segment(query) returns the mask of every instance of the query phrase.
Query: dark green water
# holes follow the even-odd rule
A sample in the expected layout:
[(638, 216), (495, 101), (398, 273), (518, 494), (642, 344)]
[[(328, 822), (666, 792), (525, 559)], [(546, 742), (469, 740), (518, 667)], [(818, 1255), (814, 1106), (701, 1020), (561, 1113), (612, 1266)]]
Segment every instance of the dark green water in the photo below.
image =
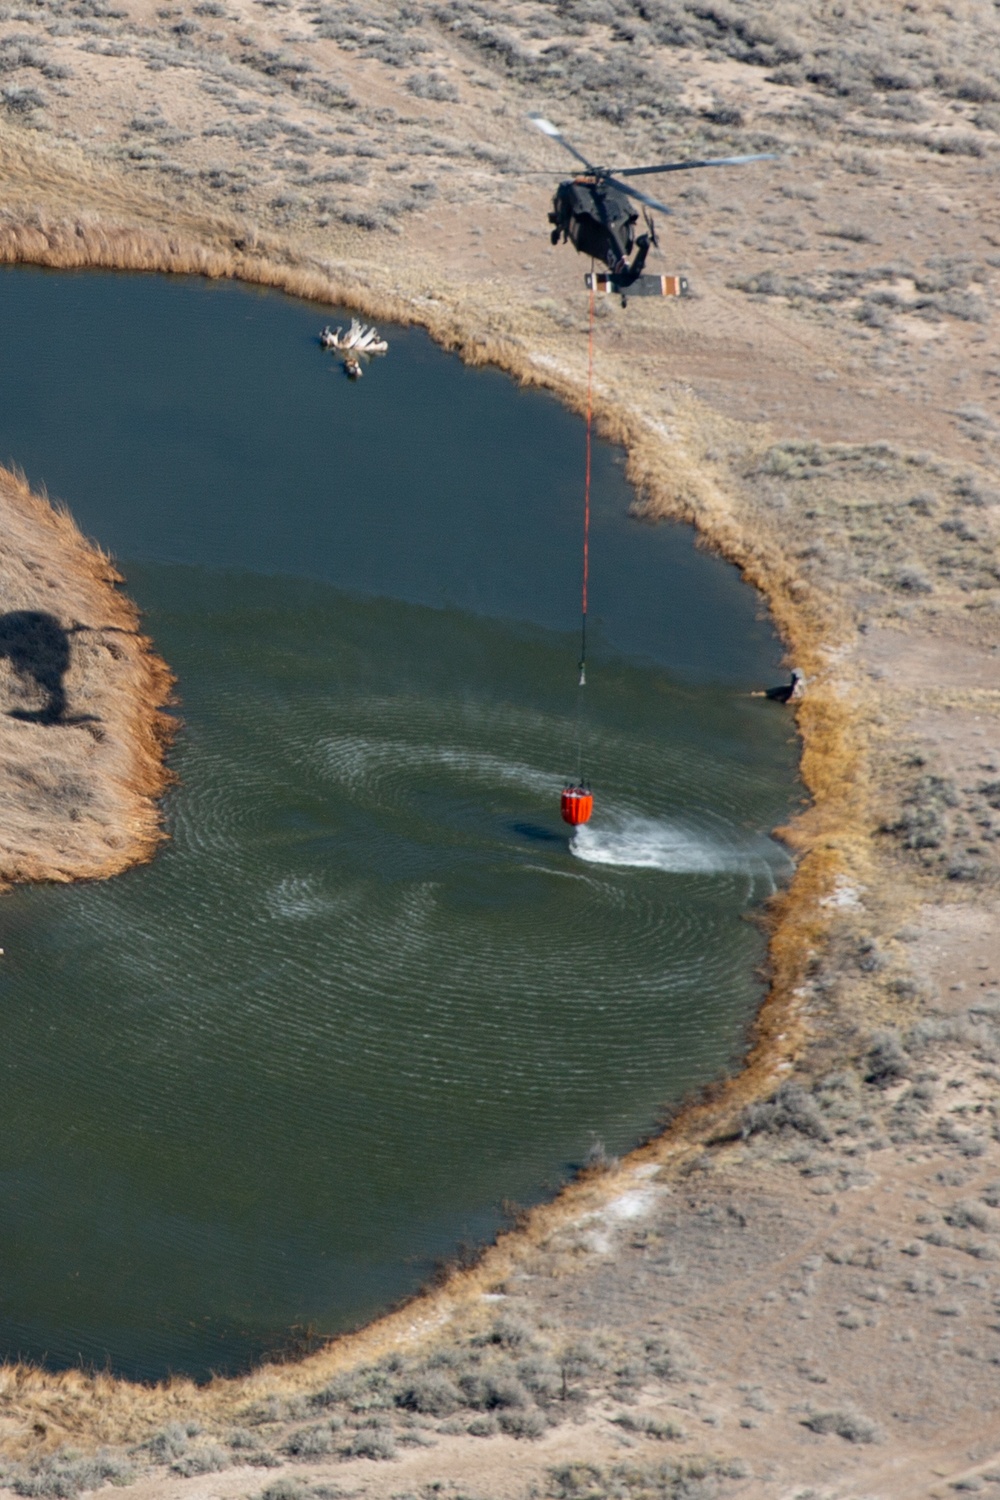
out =
[(181, 783), (168, 802), (171, 842), (152, 866), (90, 888), (17, 890), (0, 908), (0, 1351), (62, 1365), (85, 1360), (141, 1377), (237, 1368), (280, 1344), (294, 1324), (331, 1332), (370, 1317), (421, 1282), (437, 1258), (496, 1229), (503, 1198), (530, 1203), (562, 1181), (596, 1134), (621, 1150), (652, 1124), (658, 1105), (738, 1061), (759, 992), (760, 933), (743, 918), (788, 867), (766, 832), (785, 816), (797, 785), (788, 717), (744, 693), (779, 673), (780, 646), (735, 571), (694, 548), (687, 530), (631, 522), (619, 454), (596, 452), (591, 671), (583, 733), (597, 804), (593, 825), (570, 844), (557, 812), (561, 778), (573, 770), (582, 426), (550, 400), (441, 355), (422, 334), (389, 328), (390, 354), (352, 387), (313, 343), (324, 313), (286, 298), (188, 280), (0, 271), (0, 450), (69, 504), (83, 528), (116, 554), (158, 646), (179, 676), (184, 726), (173, 758)]

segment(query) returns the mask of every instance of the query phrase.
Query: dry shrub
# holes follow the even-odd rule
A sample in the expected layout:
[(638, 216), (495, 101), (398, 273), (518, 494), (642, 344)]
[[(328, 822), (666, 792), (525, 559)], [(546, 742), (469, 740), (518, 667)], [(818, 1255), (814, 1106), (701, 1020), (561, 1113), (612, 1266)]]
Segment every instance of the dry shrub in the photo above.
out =
[(498, 1426), (503, 1433), (516, 1438), (533, 1440), (541, 1437), (547, 1429), (548, 1425), (544, 1415), (536, 1408), (525, 1410), (500, 1411), (498, 1418)]
[(643, 1436), (661, 1440), (682, 1440), (685, 1435), (682, 1429), (674, 1422), (648, 1414), (624, 1412), (615, 1416), (612, 1420), (627, 1431)]
[(376, 1460), (390, 1460), (396, 1457), (396, 1440), (391, 1430), (384, 1428), (365, 1428), (357, 1431), (352, 1437), (345, 1451), (347, 1457), (361, 1457)]
[(232, 1461), (231, 1455), (218, 1444), (204, 1444), (190, 1449), (171, 1466), (172, 1471), (184, 1477), (189, 1477), (218, 1472), (229, 1467)]
[(601, 1137), (595, 1135), (592, 1139), (580, 1172), (582, 1176), (594, 1176), (616, 1171), (620, 1165), (619, 1158), (607, 1150), (605, 1143)]
[(897, 1033), (890, 1031), (882, 1031), (874, 1035), (865, 1058), (865, 1081), (879, 1088), (890, 1087), (907, 1077), (910, 1070), (910, 1062)]
[(820, 1435), (834, 1433), (848, 1441), (858, 1444), (870, 1444), (879, 1441), (880, 1433), (877, 1424), (850, 1406), (812, 1411), (802, 1420), (804, 1425)]
[(308, 1486), (298, 1479), (289, 1477), (283, 1477), (274, 1481), (259, 1493), (258, 1500), (308, 1500), (310, 1493)]
[(815, 1099), (799, 1085), (790, 1082), (782, 1085), (771, 1099), (752, 1103), (744, 1111), (742, 1126), (744, 1138), (757, 1134), (783, 1134), (792, 1132), (823, 1142), (830, 1140), (830, 1130)]
[(751, 1471), (742, 1460), (692, 1455), (678, 1460), (661, 1460), (650, 1463), (622, 1463), (606, 1468), (587, 1463), (570, 1463), (550, 1469), (546, 1494), (553, 1500), (707, 1500), (718, 1494), (717, 1481), (721, 1479), (746, 1479)]
[(134, 1466), (120, 1456), (103, 1453), (83, 1455), (64, 1449), (28, 1466), (18, 1466), (3, 1476), (3, 1482), (16, 1494), (41, 1500), (73, 1500), (84, 1491), (94, 1490), (110, 1484), (120, 1486), (131, 1484), (137, 1478)]
[(417, 1376), (405, 1384), (396, 1397), (397, 1404), (403, 1409), (430, 1416), (448, 1417), (463, 1405), (463, 1398), (454, 1382), (445, 1375), (433, 1371), (425, 1375)]
[(290, 1434), (283, 1444), (283, 1451), (302, 1462), (329, 1455), (333, 1450), (333, 1434), (330, 1424), (326, 1423), (300, 1428)]
[(521, 1350), (532, 1347), (534, 1341), (533, 1331), (524, 1320), (512, 1314), (505, 1313), (494, 1321), (484, 1342), (496, 1345), (508, 1350)]

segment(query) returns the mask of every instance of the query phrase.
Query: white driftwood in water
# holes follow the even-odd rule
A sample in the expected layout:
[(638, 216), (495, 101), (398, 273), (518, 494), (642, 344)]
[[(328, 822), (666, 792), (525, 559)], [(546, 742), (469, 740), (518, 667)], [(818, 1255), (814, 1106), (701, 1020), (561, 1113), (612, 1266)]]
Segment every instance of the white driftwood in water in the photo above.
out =
[(369, 353), (384, 352), (388, 347), (387, 343), (379, 338), (378, 330), (373, 327), (362, 327), (354, 348)]
[(320, 341), (323, 348), (341, 351), (355, 351), (370, 354), (379, 354), (387, 352), (388, 343), (380, 337), (378, 331), (375, 327), (362, 324), (358, 319), (354, 317), (346, 334), (339, 325), (334, 332), (328, 326), (324, 328), (320, 336)]

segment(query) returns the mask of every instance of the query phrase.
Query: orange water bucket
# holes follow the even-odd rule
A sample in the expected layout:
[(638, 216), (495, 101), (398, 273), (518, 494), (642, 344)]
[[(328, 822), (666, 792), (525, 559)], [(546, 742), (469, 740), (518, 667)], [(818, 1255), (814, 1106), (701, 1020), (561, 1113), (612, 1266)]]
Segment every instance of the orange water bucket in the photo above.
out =
[(561, 800), (561, 814), (564, 821), (573, 826), (587, 823), (591, 817), (593, 809), (593, 797), (589, 789), (582, 785), (570, 785), (563, 789)]

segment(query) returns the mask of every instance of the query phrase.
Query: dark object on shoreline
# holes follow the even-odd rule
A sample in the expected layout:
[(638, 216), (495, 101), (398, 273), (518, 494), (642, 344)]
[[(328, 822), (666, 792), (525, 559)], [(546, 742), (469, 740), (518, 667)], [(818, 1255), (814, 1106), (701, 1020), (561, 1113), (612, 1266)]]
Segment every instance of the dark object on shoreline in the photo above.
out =
[(788, 684), (776, 686), (766, 690), (763, 694), (767, 699), (784, 704), (790, 701), (796, 701), (802, 697), (805, 684), (805, 679), (800, 671), (793, 669), (791, 673), (791, 679)]
[[(543, 116), (531, 115), (529, 121), (550, 138), (557, 141), (582, 164), (585, 172), (558, 185), (549, 214), (552, 245), (569, 241), (576, 250), (607, 267), (607, 273), (588, 278), (590, 290), (619, 293), (625, 306), (627, 292), (633, 295), (684, 295), (688, 289), (685, 277), (642, 276), (649, 249), (658, 245), (656, 229), (647, 207), (669, 214), (672, 209), (621, 180), (628, 177), (743, 164), (752, 161), (775, 158), (773, 152), (618, 169), (595, 166), (563, 136), (559, 129)], [(645, 232), (635, 234), (639, 216), (629, 199), (644, 205)]]

